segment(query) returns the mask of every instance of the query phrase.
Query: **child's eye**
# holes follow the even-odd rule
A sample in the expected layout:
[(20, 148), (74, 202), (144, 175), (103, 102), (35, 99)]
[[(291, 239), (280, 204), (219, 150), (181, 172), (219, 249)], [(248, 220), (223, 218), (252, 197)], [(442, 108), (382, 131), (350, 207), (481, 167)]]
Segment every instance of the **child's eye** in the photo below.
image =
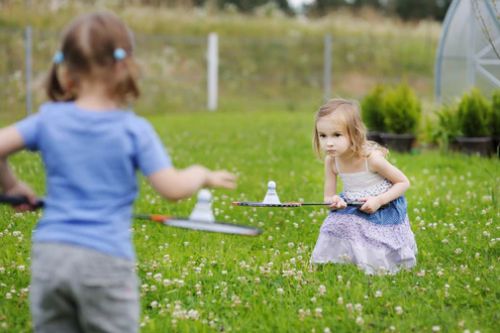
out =
[(321, 133), (319, 135), (320, 138), (324, 138), (327, 136), (325, 134)]
[(334, 133), (335, 138), (336, 137), (338, 137), (342, 136), (342, 134), (338, 132)]

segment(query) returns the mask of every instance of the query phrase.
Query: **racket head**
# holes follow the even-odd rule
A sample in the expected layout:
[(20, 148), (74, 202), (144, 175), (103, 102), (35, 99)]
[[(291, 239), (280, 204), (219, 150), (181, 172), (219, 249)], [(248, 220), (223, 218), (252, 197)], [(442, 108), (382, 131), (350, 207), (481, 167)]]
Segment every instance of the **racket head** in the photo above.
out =
[(244, 225), (234, 224), (223, 222), (209, 222), (192, 220), (185, 218), (174, 217), (165, 219), (162, 223), (167, 226), (170, 226), (194, 230), (211, 232), (229, 234), (249, 236), (257, 236), (261, 234), (262, 230), (258, 228)]

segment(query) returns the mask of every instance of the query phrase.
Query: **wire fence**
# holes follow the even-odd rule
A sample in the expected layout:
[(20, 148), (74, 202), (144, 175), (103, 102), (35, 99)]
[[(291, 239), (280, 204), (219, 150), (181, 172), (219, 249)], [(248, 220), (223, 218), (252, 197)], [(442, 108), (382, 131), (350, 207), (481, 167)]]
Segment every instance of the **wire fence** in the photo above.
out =
[[(339, 96), (360, 97), (377, 83), (397, 82), (402, 79), (409, 81), (417, 91), (424, 95), (432, 94), (434, 55), (437, 43), (431, 38), (424, 40), (396, 40), (389, 37), (375, 39), (369, 36), (354, 38), (306, 36), (301, 35), (279, 38), (219, 37), (218, 50), (218, 110), (284, 109), (292, 111), (305, 107), (317, 107), (326, 97)], [(135, 111), (142, 114), (203, 110), (207, 109), (207, 36), (172, 36), (136, 34), (136, 55), (143, 72), (141, 83), (142, 97), (134, 106)], [(30, 112), (28, 97), (32, 98), (32, 111), (44, 101), (43, 81), (59, 42), (59, 32), (32, 29), (30, 42), (25, 29), (0, 29), (0, 85), (0, 119), (18, 119)], [(328, 38), (332, 41), (331, 45), (324, 45)], [(29, 56), (29, 45), (31, 45), (31, 60)], [(325, 55), (325, 50), (332, 50)]]

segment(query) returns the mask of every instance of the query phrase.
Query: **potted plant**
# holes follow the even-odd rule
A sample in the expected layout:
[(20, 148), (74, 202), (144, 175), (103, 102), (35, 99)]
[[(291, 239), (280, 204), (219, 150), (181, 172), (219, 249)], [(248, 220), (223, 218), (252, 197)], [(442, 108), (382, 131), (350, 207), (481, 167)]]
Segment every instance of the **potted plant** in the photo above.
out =
[(362, 101), (361, 106), (361, 111), (363, 120), (367, 127), (368, 128), (367, 139), (374, 141), (380, 144), (383, 144), (383, 140), (381, 138), (380, 133), (385, 132), (384, 111), (384, 99), (385, 87), (382, 85), (376, 85), (372, 90)]
[(491, 131), (493, 146), (493, 151), (496, 152), (497, 156), (500, 157), (500, 90), (496, 90), (493, 94), (492, 98), (491, 121)]
[(462, 136), (458, 136), (457, 139), (461, 151), (467, 153), (475, 153), (484, 156), (488, 156), (491, 152), (492, 142), (490, 134), (491, 134), (491, 108), (487, 100), (482, 95), (478, 89), (474, 89), (468, 94), (464, 94), (458, 106), (458, 119)]
[(382, 133), (381, 136), (385, 144), (391, 149), (402, 152), (406, 152), (410, 151), (415, 140), (415, 136), (421, 115), (421, 106), (420, 102), (410, 87), (406, 84), (402, 84), (397, 87), (387, 92), (384, 99), (384, 122), (388, 133)]

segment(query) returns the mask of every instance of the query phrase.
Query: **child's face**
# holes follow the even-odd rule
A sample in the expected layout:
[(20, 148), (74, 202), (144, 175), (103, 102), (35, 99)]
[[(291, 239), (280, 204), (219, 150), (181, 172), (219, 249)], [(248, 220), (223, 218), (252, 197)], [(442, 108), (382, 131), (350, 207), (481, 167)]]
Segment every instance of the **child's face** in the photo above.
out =
[(346, 132), (344, 126), (337, 121), (333, 115), (329, 115), (318, 119), (316, 126), (316, 130), (318, 134), (320, 144), (320, 148), (328, 155), (335, 157), (340, 157), (345, 154), (350, 152), (351, 141)]

